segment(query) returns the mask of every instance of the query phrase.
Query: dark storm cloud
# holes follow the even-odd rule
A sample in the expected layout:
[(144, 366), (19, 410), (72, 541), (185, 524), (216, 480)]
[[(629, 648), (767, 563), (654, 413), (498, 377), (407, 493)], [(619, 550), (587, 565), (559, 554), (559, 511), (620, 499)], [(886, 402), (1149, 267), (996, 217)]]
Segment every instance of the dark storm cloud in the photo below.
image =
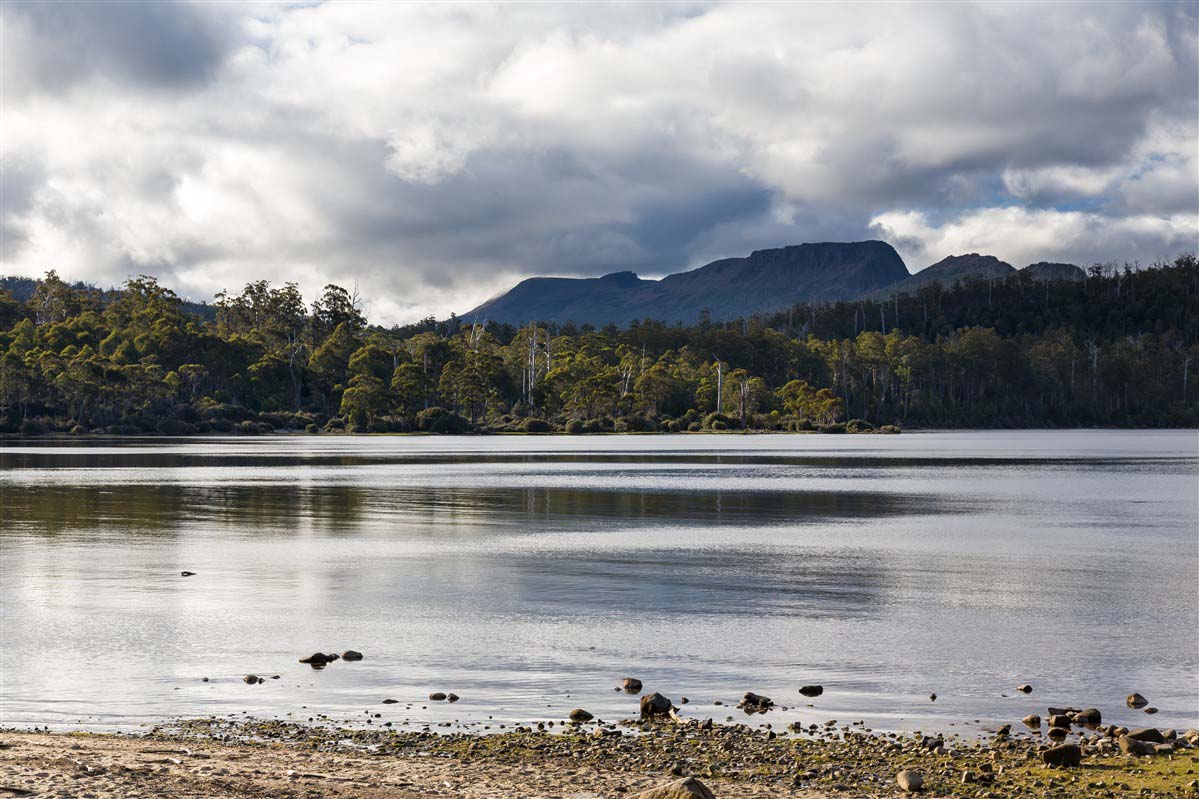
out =
[(24, 40), (18, 56), (21, 62), (10, 65), (18, 74), (12, 78), (18, 90), (59, 92), (97, 77), (116, 82), (159, 88), (175, 88), (198, 84), (212, 78), (234, 43), (234, 29), (218, 4), (175, 2), (21, 2), (17, 0), (3, 4), (4, 25), (15, 27)]

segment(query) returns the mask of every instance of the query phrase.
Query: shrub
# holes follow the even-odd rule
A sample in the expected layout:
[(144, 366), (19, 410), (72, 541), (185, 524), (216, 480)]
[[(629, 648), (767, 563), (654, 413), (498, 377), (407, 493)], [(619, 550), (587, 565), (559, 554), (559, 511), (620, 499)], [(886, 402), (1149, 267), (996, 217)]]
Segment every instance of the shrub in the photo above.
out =
[(895, 425), (884, 425), (878, 428), (877, 432), (884, 434), (897, 434), (901, 433), (901, 428)]
[(805, 418), (798, 420), (793, 423), (793, 429), (798, 432), (805, 431), (812, 431), (816, 429), (815, 425), (813, 424), (811, 420)]
[[(704, 426), (715, 429), (727, 429), (730, 421), (728, 417), (718, 412), (714, 412), (707, 415), (704, 419)], [(714, 424), (718, 422), (722, 423), (725, 427), (716, 428)]]
[(167, 436), (176, 436), (187, 435), (195, 431), (195, 426), (176, 419), (165, 418), (158, 421), (156, 428), (157, 433)]
[(471, 423), (461, 416), (441, 407), (437, 406), (420, 411), (417, 415), (417, 429), (427, 432), (442, 434), (459, 434), (469, 432), (472, 428)]
[(547, 420), (536, 418), (528, 418), (524, 424), (524, 431), (527, 433), (547, 433), (552, 432), (552, 427)]
[(201, 421), (196, 424), (196, 433), (201, 434), (206, 434), (212, 432), (213, 428), (210, 423)]
[(234, 426), (233, 422), (227, 419), (215, 419), (210, 422), (212, 430), (221, 433), (229, 433), (233, 432)]
[(565, 425), (565, 432), (572, 435), (578, 435), (586, 432), (586, 427), (581, 421), (572, 419)]
[(24, 419), (21, 423), (18, 429), (21, 436), (40, 436), (45, 435), (48, 431), (47, 426), (39, 420), (33, 419)]
[(688, 432), (700, 432), (703, 428), (701, 423), (697, 421), (690, 423), (687, 427)]
[(832, 423), (818, 428), (820, 433), (839, 434), (846, 433), (846, 426), (841, 423)]
[(346, 426), (345, 420), (344, 420), (339, 417), (333, 417), (328, 420), (325, 426), (325, 430), (344, 430)]
[(71, 428), (71, 433), (75, 435), (79, 435), (88, 433), (90, 431), (84, 426), (78, 424)]
[(620, 418), (615, 421), (614, 426), (614, 431), (617, 433), (628, 433), (630, 429), (629, 421), (625, 418)]
[(136, 426), (127, 424), (115, 424), (107, 427), (107, 433), (115, 435), (137, 435), (141, 433), (141, 429)]
[(678, 420), (672, 420), (667, 423), (667, 428), (668, 432), (674, 433), (681, 432), (682, 428), (682, 423)]
[(712, 421), (710, 425), (710, 429), (717, 431), (722, 431), (728, 429), (728, 425), (725, 421), (718, 419)]
[(874, 429), (872, 424), (862, 419), (853, 419), (846, 423), (846, 427), (847, 431), (853, 433), (870, 431)]
[(319, 426), (314, 423), (311, 423), (305, 426), (305, 431), (310, 434), (319, 434), (320, 430)]

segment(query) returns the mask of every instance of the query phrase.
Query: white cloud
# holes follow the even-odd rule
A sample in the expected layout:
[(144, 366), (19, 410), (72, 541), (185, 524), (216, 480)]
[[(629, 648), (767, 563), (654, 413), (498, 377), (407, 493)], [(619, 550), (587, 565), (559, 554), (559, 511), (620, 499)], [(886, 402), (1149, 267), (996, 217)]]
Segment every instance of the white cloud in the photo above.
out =
[(878, 215), (871, 222), (881, 237), (893, 242), (911, 269), (921, 269), (946, 256), (976, 252), (993, 255), (1018, 267), (1041, 260), (1073, 262), (1083, 266), (1123, 258), (1118, 254), (1129, 253), (1145, 262), (1168, 259), (1193, 246), (1199, 239), (1199, 216), (1183, 213), (1166, 216), (1138, 215), (1114, 218), (1095, 213), (1046, 209), (1032, 210), (1016, 206), (973, 209), (940, 224), (932, 223), (925, 214), (916, 211), (890, 212)]
[[(7, 3), (0, 7), (4, 70), (0, 271), (35, 274), (52, 267), (70, 276), (110, 284), (138, 271), (153, 272), (178, 289), (202, 296), (252, 279), (299, 280), (310, 294), (326, 282), (356, 283), (384, 322), (460, 311), (528, 274), (596, 274), (625, 268), (659, 274), (754, 248), (806, 241), (862, 238), (884, 225), (915, 242), (913, 268), (941, 258), (958, 246), (1076, 260), (1150, 258), (1170, 248), (1195, 249), (1193, 218), (1199, 214), (1199, 87), (1194, 7), (1168, 4), (982, 4), (837, 6), (829, 4), (603, 5), (389, 4), (120, 4), (105, 8), (102, 22), (70, 5)], [(993, 235), (974, 221), (985, 217), (998, 226)], [(131, 51), (130, 30), (147, 42)]]

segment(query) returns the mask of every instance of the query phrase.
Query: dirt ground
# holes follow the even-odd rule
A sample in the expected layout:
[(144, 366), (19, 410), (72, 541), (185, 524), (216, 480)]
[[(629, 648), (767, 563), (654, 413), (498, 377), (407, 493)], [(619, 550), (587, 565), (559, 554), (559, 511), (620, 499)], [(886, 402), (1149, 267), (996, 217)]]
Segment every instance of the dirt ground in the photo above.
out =
[[(228, 797), (282, 798), (354, 797), (364, 799), (406, 799), (418, 797), (526, 797), (530, 799), (589, 799), (623, 797), (678, 779), (663, 773), (634, 773), (587, 763), (565, 764), (466, 762), (437, 756), (387, 756), (299, 751), (281, 746), (226, 745), (204, 742), (172, 742), (102, 735), (9, 732), (0, 734), (0, 798), (19, 796), (56, 797), (75, 799), (193, 799)], [(820, 793), (713, 779), (703, 779), (720, 799), (748, 799), (752, 797), (797, 797), (820, 799)]]

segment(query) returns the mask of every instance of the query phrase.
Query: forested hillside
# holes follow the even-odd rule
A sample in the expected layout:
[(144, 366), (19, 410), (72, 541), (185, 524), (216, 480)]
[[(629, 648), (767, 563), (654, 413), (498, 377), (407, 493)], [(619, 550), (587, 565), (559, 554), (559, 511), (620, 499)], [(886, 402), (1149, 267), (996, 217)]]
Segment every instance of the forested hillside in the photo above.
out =
[(452, 319), (389, 329), (370, 326), (350, 293), (329, 285), (309, 307), (294, 285), (250, 284), (237, 293), (218, 296), (212, 321), (188, 312), (181, 300), (150, 277), (137, 278), (109, 297), (47, 275), (24, 302), (0, 289), (0, 430), (7, 433), (102, 432), (122, 434), (259, 433), (277, 429), (373, 431), (677, 431), (711, 429), (840, 430), (885, 425), (960, 427), (1080, 426), (1178, 426), (1199, 424), (1199, 393), (1191, 376), (1199, 359), (1199, 262), (1190, 256), (1144, 270), (1094, 267), (1084, 281), (1039, 282), (1021, 272), (1002, 280), (968, 282), (948, 291), (935, 283), (910, 296), (794, 308), (789, 312), (716, 325), (705, 319), (690, 328), (643, 321), (618, 330), (563, 324), (483, 327)]

